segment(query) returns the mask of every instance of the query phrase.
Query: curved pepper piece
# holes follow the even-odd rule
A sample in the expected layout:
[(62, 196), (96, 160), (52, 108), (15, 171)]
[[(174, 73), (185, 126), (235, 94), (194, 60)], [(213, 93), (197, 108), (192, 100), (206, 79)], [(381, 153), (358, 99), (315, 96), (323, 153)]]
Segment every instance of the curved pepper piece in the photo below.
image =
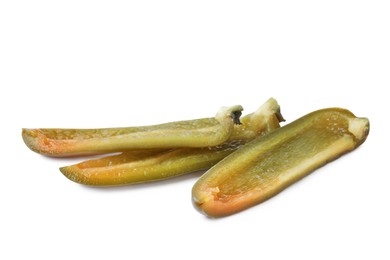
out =
[(194, 185), (192, 192), (194, 204), (205, 214), (212, 217), (219, 217), (229, 215), (248, 208), (268, 199), (321, 166), (356, 148), (365, 141), (369, 131), (369, 121), (365, 118), (357, 118), (347, 110), (336, 108), (330, 108), (313, 112), (263, 137), (258, 138), (242, 147), (209, 170)]
[(230, 138), (224, 144), (212, 147), (200, 148), (180, 148), (162, 151), (129, 151), (121, 154), (99, 159), (84, 162), (74, 165), (60, 168), (61, 172), (69, 179), (76, 182), (89, 185), (121, 185), (160, 180), (192, 172), (209, 168), (237, 149), (242, 145), (260, 135), (264, 135), (275, 129), (279, 128), (279, 121), (284, 119), (281, 116), (279, 106), (275, 99), (271, 98), (254, 113), (246, 116), (241, 119), (242, 124), (234, 126), (233, 132)]
[(93, 129), (23, 129), (22, 134), (24, 141), (29, 148), (34, 151), (43, 154), (56, 157), (115, 152), (132, 149), (147, 149), (183, 147), (199, 147), (216, 146), (226, 141), (230, 136), (233, 130), (235, 124), (240, 123), (239, 118), (243, 109), (240, 105), (239, 106), (225, 107), (220, 109), (214, 118), (205, 118), (201, 119), (175, 122), (157, 125), (139, 127), (117, 128)]

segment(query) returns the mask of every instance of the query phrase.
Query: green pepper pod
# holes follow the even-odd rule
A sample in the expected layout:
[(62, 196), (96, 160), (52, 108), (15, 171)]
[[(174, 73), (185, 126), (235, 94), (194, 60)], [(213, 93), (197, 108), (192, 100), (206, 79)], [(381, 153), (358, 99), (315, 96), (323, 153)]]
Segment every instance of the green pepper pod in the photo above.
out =
[(229, 215), (253, 206), (275, 195), (293, 183), (325, 164), (354, 149), (364, 142), (369, 132), (369, 121), (365, 118), (357, 118), (348, 110), (337, 108), (330, 108), (313, 112), (263, 137), (259, 137), (239, 149), (214, 166), (197, 181), (192, 190), (192, 195), (195, 206), (208, 216), (217, 217)]
[(184, 147), (202, 147), (215, 146), (223, 143), (229, 138), (234, 129), (234, 125), (240, 123), (239, 119), (241, 114), (242, 106), (233, 106), (231, 107), (224, 107), (220, 109), (214, 118), (206, 118), (194, 120), (181, 121), (149, 126), (120, 128), (88, 129), (23, 129), (22, 136), (27, 146), (32, 150), (39, 153), (50, 156), (58, 157), (116, 152), (132, 149), (154, 149)]
[(156, 151), (152, 150), (146, 151), (128, 151), (121, 154), (99, 159), (91, 160), (74, 165), (60, 168), (61, 172), (68, 178), (73, 181), (83, 184), (92, 185), (121, 185), (160, 180), (192, 172), (209, 168), (234, 151), (244, 144), (258, 136), (266, 134), (280, 127), (279, 122), (283, 119), (280, 113), (280, 109), (275, 99), (271, 98), (255, 112), (246, 116), (241, 119), (242, 124), (235, 125), (231, 136), (226, 142), (220, 145), (216, 146), (200, 148), (180, 148)]

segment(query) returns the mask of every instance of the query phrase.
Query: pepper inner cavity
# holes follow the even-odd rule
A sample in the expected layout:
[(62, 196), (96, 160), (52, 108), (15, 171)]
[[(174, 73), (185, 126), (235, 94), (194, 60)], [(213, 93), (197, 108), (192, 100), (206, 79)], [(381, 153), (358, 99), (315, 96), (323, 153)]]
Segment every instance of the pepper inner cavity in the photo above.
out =
[[(254, 189), (266, 190), (282, 173), (295, 167), (308, 158), (313, 157), (325, 149), (346, 134), (346, 120), (335, 122), (335, 120), (327, 120), (328, 124), (318, 124), (310, 128), (305, 129), (304, 133), (295, 135), (283, 142), (278, 143), (272, 147), (268, 147), (268, 151), (264, 152), (260, 156), (249, 158), (242, 163), (241, 171), (235, 170), (226, 175), (223, 175), (226, 179), (220, 182), (218, 197), (222, 199), (235, 195), (241, 194)], [(246, 175), (240, 173), (247, 171)]]

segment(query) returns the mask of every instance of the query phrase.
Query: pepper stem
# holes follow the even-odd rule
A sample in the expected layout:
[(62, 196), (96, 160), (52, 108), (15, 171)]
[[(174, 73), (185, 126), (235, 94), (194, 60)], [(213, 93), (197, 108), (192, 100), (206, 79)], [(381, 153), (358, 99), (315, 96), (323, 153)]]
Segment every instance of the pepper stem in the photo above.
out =
[(226, 107), (222, 107), (218, 112), (215, 117), (219, 122), (221, 122), (227, 119), (233, 120), (234, 124), (241, 124), (240, 120), (240, 116), (241, 116), (243, 110), (242, 106), (238, 105), (234, 105), (236, 106)]

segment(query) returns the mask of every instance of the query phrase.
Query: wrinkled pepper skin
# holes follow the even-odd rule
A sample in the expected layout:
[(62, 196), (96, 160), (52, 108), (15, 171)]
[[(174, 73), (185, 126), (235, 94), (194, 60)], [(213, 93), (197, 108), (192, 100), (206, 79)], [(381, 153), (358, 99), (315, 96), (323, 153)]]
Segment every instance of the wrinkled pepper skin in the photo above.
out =
[(238, 106), (224, 107), (220, 109), (214, 118), (206, 118), (193, 120), (173, 122), (157, 125), (138, 127), (93, 129), (22, 129), (22, 136), (25, 143), (31, 150), (48, 156), (61, 157), (117, 152), (132, 149), (155, 149), (183, 147), (202, 147), (215, 146), (223, 143), (230, 137), (235, 125), (240, 123), (239, 119), (241, 115), (242, 107)]
[(128, 151), (118, 155), (87, 161), (74, 165), (60, 168), (60, 170), (65, 176), (71, 180), (81, 184), (102, 186), (103, 185), (119, 185), (130, 184), (153, 181), (164, 179), (209, 168), (236, 150), (242, 145), (259, 136), (264, 135), (280, 127), (279, 122), (283, 120), (280, 112), (280, 108), (276, 100), (271, 98), (265, 103), (255, 112), (246, 116), (241, 119), (242, 124), (235, 125), (231, 136), (225, 143), (217, 146), (201, 148), (180, 148), (156, 151), (155, 150), (143, 151)]
[(208, 216), (213, 217), (220, 217), (230, 215), (248, 208), (266, 200), (320, 167), (348, 152), (353, 150), (365, 141), (369, 132), (369, 121), (365, 118), (357, 118), (348, 110), (337, 108), (330, 108), (313, 112), (289, 124), (278, 129), (267, 135), (255, 139), (228, 156), (213, 167), (200, 178), (193, 187), (192, 196), (195, 207)]

